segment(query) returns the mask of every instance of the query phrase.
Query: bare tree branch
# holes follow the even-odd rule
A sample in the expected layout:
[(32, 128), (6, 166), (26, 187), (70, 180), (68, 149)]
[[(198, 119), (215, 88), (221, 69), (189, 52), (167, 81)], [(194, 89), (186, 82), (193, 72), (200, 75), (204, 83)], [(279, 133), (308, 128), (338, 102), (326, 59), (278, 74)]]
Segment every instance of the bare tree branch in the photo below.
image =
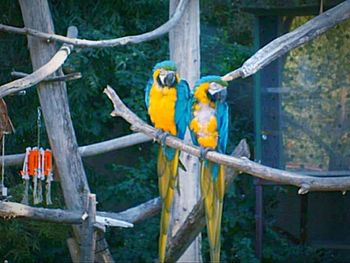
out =
[(138, 144), (150, 141), (152, 140), (152, 138), (145, 135), (146, 134), (138, 133), (128, 135), (109, 140), (102, 142), (89, 145), (85, 146), (79, 147), (79, 153), (80, 153), (82, 157), (92, 156), (124, 148)]
[(317, 16), (293, 31), (283, 35), (274, 40), (259, 50), (239, 68), (226, 74), (222, 79), (229, 81), (239, 77), (247, 77), (255, 73), (262, 68), (270, 63), (277, 58), (285, 54), (290, 50), (303, 44), (313, 39), (338, 24), (350, 18), (350, 0), (347, 0), (333, 8)]
[(159, 213), (161, 208), (161, 202), (159, 197), (150, 200), (137, 206), (118, 213), (108, 212), (97, 212), (97, 216), (98, 215), (115, 219), (123, 220), (132, 223), (138, 223)]
[[(45, 79), (59, 69), (63, 64), (75, 46), (71, 45), (63, 44), (61, 48), (57, 52), (51, 59), (51, 60), (32, 73), (25, 77), (0, 86), (0, 98), (5, 96), (28, 88), (40, 82)], [(67, 30), (73, 30), (77, 32), (77, 27), (71, 27)]]
[[(76, 72), (74, 73), (70, 73), (62, 76), (58, 76), (48, 77), (42, 80), (44, 82), (64, 81), (68, 81), (80, 79), (82, 76), (80, 72)], [(11, 76), (19, 78), (22, 78), (28, 76), (29, 74), (27, 73), (15, 71), (11, 71)]]
[[(85, 214), (82, 212), (59, 209), (52, 209), (37, 207), (33, 207), (13, 202), (6, 202), (0, 201), (0, 217), (7, 219), (18, 218), (28, 218), (32, 220), (65, 224), (81, 224)], [(160, 198), (158, 197), (141, 204), (118, 213), (99, 211), (95, 214), (99, 217), (122, 221), (133, 223), (138, 223), (159, 213), (160, 211)], [(105, 225), (111, 225), (107, 221)]]
[[(169, 241), (166, 258), (165, 262), (176, 262), (186, 250), (187, 248), (193, 241), (198, 235), (205, 226), (205, 214), (202, 200), (199, 200), (190, 213), (181, 227), (176, 233)], [(245, 140), (241, 140), (241, 141), (236, 148), (232, 154), (232, 156), (239, 157), (245, 157), (250, 158), (250, 153), (249, 148)], [(226, 172), (226, 185), (228, 186), (238, 174), (238, 173), (231, 168), (227, 167)]]
[[(136, 133), (128, 135), (109, 140), (97, 143), (79, 147), (79, 152), (82, 157), (92, 156), (124, 148), (153, 140), (151, 138), (141, 133)], [(5, 167), (10, 166), (14, 166), (23, 164), (25, 154), (14, 154), (10, 155), (5, 155), (4, 160)], [(2, 162), (2, 158), (0, 155), (0, 167)]]
[(182, 16), (189, 0), (181, 0), (178, 5), (172, 17), (165, 23), (159, 27), (149, 32), (138, 35), (121, 37), (119, 38), (107, 40), (90, 40), (74, 38), (71, 38), (59, 35), (46, 33), (25, 27), (21, 28), (0, 24), (0, 31), (2, 31), (20, 34), (29, 35), (51, 41), (55, 41), (70, 44), (75, 46), (84, 47), (112, 47), (124, 45), (129, 44), (135, 44), (155, 39), (169, 32), (170, 29), (175, 26)]
[(0, 216), (7, 219), (18, 218), (29, 218), (33, 220), (66, 224), (81, 224), (82, 220), (82, 214), (75, 211), (70, 211), (59, 209), (52, 209), (33, 207), (17, 203), (11, 202), (4, 202), (0, 201)]
[[(273, 168), (251, 161), (245, 157), (239, 158), (234, 157), (219, 153), (211, 150), (206, 156), (208, 160), (231, 167), (235, 169), (265, 180), (287, 185), (293, 185), (301, 188), (300, 193), (306, 193), (309, 191), (345, 191), (350, 189), (350, 177), (324, 178), (317, 178), (283, 170)], [(147, 124), (125, 106), (113, 89), (108, 86), (104, 91), (104, 92), (114, 104), (114, 110), (111, 114), (111, 116), (119, 116), (121, 117), (131, 124), (131, 128), (132, 130), (141, 132), (152, 138), (157, 138), (157, 130), (153, 127)], [(184, 141), (169, 135), (165, 140), (165, 144), (169, 146), (198, 157), (200, 156), (200, 148), (183, 142)]]

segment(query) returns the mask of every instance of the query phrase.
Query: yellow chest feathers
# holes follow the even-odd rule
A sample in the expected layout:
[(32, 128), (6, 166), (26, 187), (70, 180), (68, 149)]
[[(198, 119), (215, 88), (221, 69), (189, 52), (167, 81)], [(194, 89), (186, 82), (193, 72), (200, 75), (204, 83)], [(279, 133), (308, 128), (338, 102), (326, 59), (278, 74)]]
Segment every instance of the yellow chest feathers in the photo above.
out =
[(199, 145), (206, 148), (216, 148), (218, 140), (217, 121), (216, 114), (216, 107), (214, 103), (210, 101), (206, 94), (207, 89), (209, 88), (209, 84), (203, 83), (196, 90), (194, 95), (196, 99), (196, 102), (193, 106), (193, 118), (190, 124), (190, 128), (196, 135), (197, 140)]
[(190, 124), (190, 128), (196, 135), (197, 140), (199, 144), (203, 147), (208, 148), (216, 148), (218, 139), (217, 123), (217, 119), (215, 115), (215, 108), (213, 108), (208, 104), (199, 103), (194, 105), (193, 110), (193, 114), (194, 118), (192, 120)]
[(148, 112), (150, 116), (151, 120), (155, 127), (171, 134), (174, 135), (177, 133), (175, 119), (175, 109), (177, 97), (177, 93), (176, 88), (163, 87), (163, 88), (159, 87), (155, 82), (151, 88), (149, 98), (149, 105)]

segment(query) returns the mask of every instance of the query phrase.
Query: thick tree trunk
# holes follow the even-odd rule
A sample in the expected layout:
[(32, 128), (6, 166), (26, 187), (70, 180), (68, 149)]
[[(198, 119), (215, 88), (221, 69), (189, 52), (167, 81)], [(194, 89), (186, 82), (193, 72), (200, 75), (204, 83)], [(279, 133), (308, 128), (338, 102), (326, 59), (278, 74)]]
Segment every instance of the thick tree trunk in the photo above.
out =
[[(83, 202), (84, 192), (89, 192), (87, 180), (81, 158), (78, 152), (78, 147), (70, 113), (65, 82), (57, 82), (45, 83), (38, 84), (38, 93), (48, 135), (64, 195), (65, 203), (68, 209), (73, 210), (83, 210)], [(54, 33), (54, 27), (49, 7), (47, 0), (33, 0), (29, 1), (23, 0), (19, 1), (25, 26), (34, 29), (49, 33)], [(54, 43), (40, 39), (28, 36), (28, 45), (34, 70), (36, 70), (49, 61), (56, 52), (56, 48)], [(102, 257), (104, 261), (113, 261), (107, 248)], [(75, 236), (79, 240), (80, 235), (78, 227), (74, 227)], [(60, 69), (54, 74), (58, 76), (63, 75)]]
[[(200, 74), (200, 53), (199, 38), (200, 30), (199, 7), (199, 0), (190, 0), (183, 16), (178, 24), (169, 33), (170, 58), (176, 62), (181, 78), (186, 79), (192, 88), (194, 84), (199, 78)], [(180, 193), (176, 193), (173, 207), (172, 218), (173, 218), (171, 235), (174, 236), (181, 226), (197, 202), (200, 196), (198, 176), (198, 159), (186, 153), (181, 153), (180, 159), (187, 169), (187, 173), (180, 169), (179, 176), (179, 185)], [(200, 235), (190, 246), (179, 260), (179, 262), (201, 262)], [(178, 3), (178, 0), (170, 0), (170, 15), (173, 13)], [(191, 139), (188, 132), (185, 139), (188, 141)]]

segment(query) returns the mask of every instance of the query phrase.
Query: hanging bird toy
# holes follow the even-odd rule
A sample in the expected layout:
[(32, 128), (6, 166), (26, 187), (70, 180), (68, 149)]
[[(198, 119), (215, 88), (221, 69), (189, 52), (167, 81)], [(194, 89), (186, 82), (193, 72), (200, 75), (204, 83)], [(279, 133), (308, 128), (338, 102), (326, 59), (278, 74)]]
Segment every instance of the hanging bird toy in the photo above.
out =
[(41, 116), (40, 108), (38, 106), (38, 118), (37, 122), (38, 126), (38, 147), (27, 147), (22, 171), (20, 173), (22, 178), (25, 182), (25, 190), (23, 199), (22, 203), (28, 204), (28, 195), (29, 191), (30, 179), (32, 179), (33, 187), (33, 200), (34, 204), (40, 204), (43, 200), (43, 195), (42, 182), (46, 180), (46, 205), (52, 205), (51, 194), (51, 182), (53, 181), (52, 164), (52, 152), (48, 149), (44, 150), (40, 145), (40, 138)]

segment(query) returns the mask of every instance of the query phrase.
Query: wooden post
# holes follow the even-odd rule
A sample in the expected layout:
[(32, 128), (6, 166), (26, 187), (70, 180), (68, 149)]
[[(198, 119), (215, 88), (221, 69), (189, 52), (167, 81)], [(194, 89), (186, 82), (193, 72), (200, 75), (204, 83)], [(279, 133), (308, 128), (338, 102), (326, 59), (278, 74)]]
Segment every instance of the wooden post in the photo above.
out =
[[(199, 8), (199, 0), (191, 0), (188, 4), (184, 14), (179, 22), (169, 33), (169, 38), (170, 58), (177, 63), (179, 73), (182, 78), (187, 80), (191, 88), (193, 87), (195, 82), (199, 79), (200, 73), (200, 52), (199, 37), (200, 31)], [(179, 185), (180, 193), (176, 192), (174, 202), (172, 216), (173, 220), (172, 225), (172, 231), (171, 235), (174, 236), (196, 204), (200, 196), (198, 176), (198, 159), (186, 153), (181, 153), (180, 159), (187, 169), (187, 173), (179, 169)], [(179, 260), (181, 262), (201, 262), (200, 235), (190, 246)], [(170, 15), (172, 15), (179, 1), (177, 0), (170, 0)], [(185, 140), (190, 141), (189, 133), (187, 133)]]
[(96, 195), (94, 194), (88, 194), (86, 198), (87, 208), (87, 215), (88, 217), (83, 221), (82, 226), (82, 236), (80, 254), (80, 262), (86, 262), (93, 263), (94, 261), (96, 246), (96, 231), (94, 225), (96, 222)]
[(74, 238), (68, 238), (67, 240), (67, 244), (71, 257), (73, 263), (79, 263), (80, 261), (80, 254), (79, 256), (80, 251), (79, 246)]
[[(48, 136), (60, 179), (66, 205), (68, 209), (81, 211), (83, 207), (83, 193), (89, 192), (89, 189), (81, 157), (78, 152), (78, 147), (73, 126), (71, 119), (65, 82), (57, 82), (45, 83), (38, 84), (38, 93)], [(49, 6), (47, 0), (33, 0), (29, 1), (23, 0), (19, 1), (25, 26), (30, 28), (49, 33), (54, 33), (54, 27)], [(49, 40), (45, 41), (37, 38), (28, 36), (28, 45), (34, 70), (47, 63), (56, 52), (55, 44)], [(109, 262), (113, 261), (108, 249), (101, 253), (103, 260)], [(73, 227), (75, 235), (79, 244), (79, 238), (80, 235), (78, 227)], [(59, 76), (63, 75), (62, 71), (58, 70), (54, 75)]]

